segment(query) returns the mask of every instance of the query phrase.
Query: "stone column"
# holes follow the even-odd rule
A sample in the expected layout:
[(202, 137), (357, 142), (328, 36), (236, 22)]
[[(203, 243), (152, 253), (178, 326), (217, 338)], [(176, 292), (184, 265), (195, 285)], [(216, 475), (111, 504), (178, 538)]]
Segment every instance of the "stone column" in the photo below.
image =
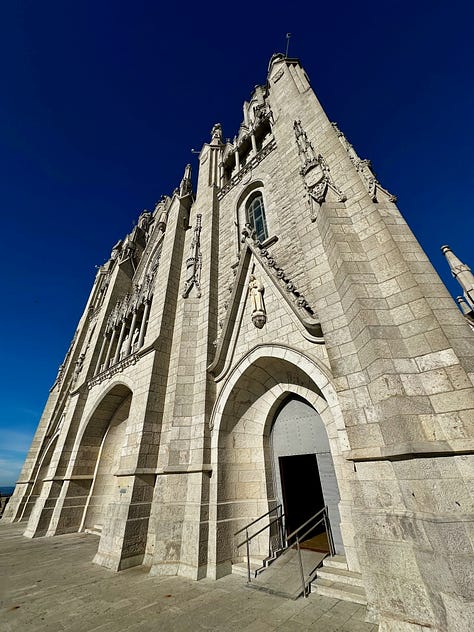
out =
[(237, 148), (234, 152), (235, 158), (235, 166), (236, 172), (237, 174), (240, 170), (240, 160), (238, 150)]
[(104, 333), (102, 343), (96, 367), (94, 374), (94, 376), (98, 374), (100, 371), (101, 362), (103, 357), (107, 340), (107, 335), (105, 331)]
[(254, 155), (256, 155), (258, 153), (257, 148), (257, 146), (254, 132), (252, 131), (250, 136), (251, 138), (252, 150)]
[(149, 314), (151, 302), (149, 299), (145, 304), (144, 312), (140, 330), (139, 338), (138, 343), (138, 348), (141, 348), (143, 344), (146, 330), (146, 326)]
[(113, 327), (112, 332), (106, 357), (104, 364), (104, 370), (108, 368), (110, 362), (110, 358), (116, 334), (116, 329), (117, 328)]
[(117, 342), (116, 352), (113, 360), (113, 364), (117, 363), (119, 361), (121, 346), (122, 345), (125, 332), (126, 323), (126, 319), (125, 317), (122, 321), (119, 337), (118, 344)]
[(130, 354), (133, 335), (135, 328), (137, 316), (137, 311), (135, 310), (134, 309), (130, 328), (129, 336), (126, 347), (124, 357), (128, 356)]

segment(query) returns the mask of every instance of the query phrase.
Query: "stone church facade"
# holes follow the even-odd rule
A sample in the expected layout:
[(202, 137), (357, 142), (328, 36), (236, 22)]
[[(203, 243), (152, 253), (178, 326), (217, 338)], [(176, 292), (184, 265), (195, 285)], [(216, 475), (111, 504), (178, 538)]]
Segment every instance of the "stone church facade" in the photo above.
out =
[[(398, 210), (395, 198), (377, 181), (369, 161), (361, 159), (337, 125), (328, 121), (298, 60), (275, 54), (270, 62), (266, 86), (258, 86), (243, 107), (244, 118), (234, 142), (225, 141), (217, 124), (200, 152), (196, 194), (192, 187), (189, 165), (177, 190), (161, 198), (153, 212), (143, 211), (131, 233), (114, 246), (109, 260), (99, 269), (84, 313), (54, 384), (4, 520), (23, 520), (28, 538), (89, 530), (101, 534), (95, 562), (115, 570), (143, 564), (154, 574), (177, 574), (196, 579), (222, 577), (245, 558), (236, 531), (280, 505), (294, 528), (320, 505), (326, 506), (335, 552), (345, 571), (365, 589), (369, 610), (384, 631), (469, 630), (473, 615), (474, 335)], [(252, 541), (254, 558), (264, 558), (272, 544), (271, 528)], [(308, 454), (313, 475), (305, 470)], [(310, 481), (318, 477), (318, 493)]]

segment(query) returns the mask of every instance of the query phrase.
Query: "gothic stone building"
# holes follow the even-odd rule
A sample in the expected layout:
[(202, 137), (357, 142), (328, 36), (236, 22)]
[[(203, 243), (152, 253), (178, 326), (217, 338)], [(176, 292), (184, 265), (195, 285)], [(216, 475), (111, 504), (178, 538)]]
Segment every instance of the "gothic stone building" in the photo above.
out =
[[(179, 188), (161, 198), (153, 212), (143, 212), (132, 232), (114, 246), (109, 260), (99, 269), (85, 310), (52, 390), (4, 520), (25, 520), (25, 535), (32, 538), (87, 530), (101, 534), (94, 562), (116, 570), (144, 564), (153, 573), (218, 579), (246, 558), (239, 529), (273, 509), (258, 525), (269, 523), (284, 510), (287, 534), (325, 506), (333, 537), (321, 592), (337, 585), (366, 594), (369, 609), (384, 631), (469, 630), (472, 622), (473, 564), (474, 335), (398, 210), (393, 196), (377, 181), (369, 161), (360, 158), (341, 130), (327, 119), (298, 60), (273, 55), (265, 86), (258, 86), (243, 107), (243, 121), (233, 142), (223, 140), (220, 124), (213, 127), (210, 141), (200, 151), (196, 195), (192, 189), (189, 165)], [(252, 559), (263, 559), (275, 545), (277, 520), (250, 542)]]

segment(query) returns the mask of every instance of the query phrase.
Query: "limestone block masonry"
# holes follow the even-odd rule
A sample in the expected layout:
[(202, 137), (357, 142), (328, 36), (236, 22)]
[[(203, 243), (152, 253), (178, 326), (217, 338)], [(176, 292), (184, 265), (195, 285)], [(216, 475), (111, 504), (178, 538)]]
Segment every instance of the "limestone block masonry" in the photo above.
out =
[[(369, 610), (383, 632), (473, 630), (474, 556), (474, 331), (448, 293), (396, 206), (395, 199), (376, 179), (369, 161), (360, 159), (343, 132), (326, 117), (298, 60), (277, 54), (270, 61), (266, 85), (257, 86), (244, 108), (244, 119), (232, 142), (224, 142), (219, 123), (200, 152), (195, 196), (188, 165), (178, 189), (160, 199), (153, 212), (143, 211), (133, 231), (113, 247), (109, 260), (100, 268), (68, 353), (58, 373), (4, 521), (24, 521), (28, 538), (90, 530), (101, 535), (94, 562), (116, 570), (144, 564), (152, 574), (220, 578), (245, 556), (234, 533), (281, 503), (289, 525), (317, 502), (329, 505), (338, 556), (365, 587)], [(309, 455), (319, 485), (296, 467), (296, 485), (285, 471)], [(262, 559), (272, 546), (270, 531), (255, 539), (252, 556)], [(472, 282), (463, 267), (465, 295), (469, 300)]]

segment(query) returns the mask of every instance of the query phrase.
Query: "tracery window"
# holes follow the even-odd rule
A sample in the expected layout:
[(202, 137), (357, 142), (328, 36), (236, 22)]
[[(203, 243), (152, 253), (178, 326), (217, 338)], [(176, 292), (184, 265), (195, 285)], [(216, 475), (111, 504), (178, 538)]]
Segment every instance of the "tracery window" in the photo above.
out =
[(247, 223), (254, 228), (258, 241), (262, 242), (268, 238), (268, 231), (267, 227), (263, 197), (261, 191), (257, 191), (250, 196), (246, 202), (245, 206)]

